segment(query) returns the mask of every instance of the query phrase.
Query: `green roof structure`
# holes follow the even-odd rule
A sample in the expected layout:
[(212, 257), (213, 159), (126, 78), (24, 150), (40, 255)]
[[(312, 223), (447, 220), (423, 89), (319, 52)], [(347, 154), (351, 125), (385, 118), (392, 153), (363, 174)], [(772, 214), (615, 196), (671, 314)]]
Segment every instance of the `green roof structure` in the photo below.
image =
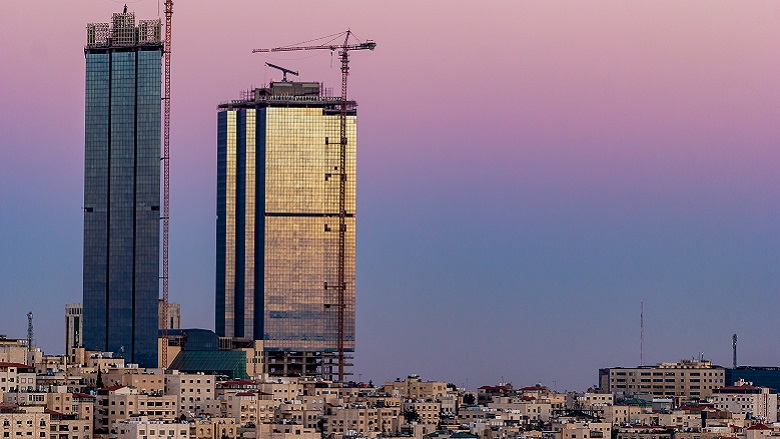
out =
[(178, 354), (168, 368), (184, 372), (191, 373), (203, 372), (209, 374), (224, 375), (231, 379), (243, 379), (248, 378), (246, 371), (246, 354), (242, 351), (227, 351), (223, 350), (199, 351), (191, 351), (183, 350)]

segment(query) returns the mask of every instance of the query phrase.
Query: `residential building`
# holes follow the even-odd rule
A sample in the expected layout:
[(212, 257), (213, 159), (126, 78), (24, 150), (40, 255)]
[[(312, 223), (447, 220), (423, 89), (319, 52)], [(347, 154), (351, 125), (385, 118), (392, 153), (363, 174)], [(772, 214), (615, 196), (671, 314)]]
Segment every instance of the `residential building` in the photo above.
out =
[(234, 418), (230, 418), (210, 417), (212, 418), (201, 419), (195, 418), (190, 424), (190, 439), (236, 439), (238, 426)]
[(671, 439), (675, 438), (675, 430), (673, 427), (659, 426), (631, 425), (629, 426), (624, 426), (617, 429), (616, 439)]
[(235, 419), (242, 427), (253, 424), (272, 423), (276, 421), (275, 411), (282, 404), (278, 401), (275, 401), (270, 394), (254, 390), (240, 391), (235, 391), (231, 390), (226, 392), (218, 402), (220, 403), (220, 416)]
[(551, 428), (553, 432), (552, 439), (611, 439), (612, 431), (612, 424), (603, 422), (596, 419), (571, 419), (567, 420), (559, 421), (551, 423)]
[(257, 438), (277, 439), (321, 439), (321, 433), (312, 428), (307, 428), (300, 425), (290, 424), (258, 424), (255, 430), (255, 434)]
[(36, 377), (35, 368), (24, 364), (7, 362), (0, 362), (0, 392), (17, 392), (25, 390), (33, 390), (36, 386)]
[(95, 433), (107, 434), (112, 425), (128, 420), (133, 416), (146, 416), (149, 420), (162, 421), (173, 421), (177, 415), (177, 402), (174, 396), (141, 394), (134, 387), (118, 386), (113, 386), (97, 390), (95, 417)]
[(0, 335), (0, 362), (18, 363), (25, 364), (34, 364), (34, 361), (30, 361), (32, 356), (26, 339), (12, 339), (8, 338), (4, 335)]
[(716, 390), (709, 398), (709, 402), (713, 403), (714, 408), (727, 411), (736, 414), (745, 414), (752, 418), (758, 419), (766, 423), (772, 423), (777, 422), (778, 404), (778, 400), (776, 390), (765, 387), (754, 386), (752, 382), (748, 382), (743, 380), (738, 380), (733, 386), (725, 386)]
[(159, 294), (161, 79), (161, 58), (163, 51), (160, 20), (142, 20), (136, 23), (135, 16), (125, 8), (125, 12), (113, 14), (111, 23), (91, 23), (87, 25), (87, 42), (84, 50), (86, 63), (84, 214), (83, 289), (83, 346), (90, 350), (117, 352), (130, 363), (136, 363), (144, 367), (155, 367), (157, 363), (157, 302)]
[(363, 405), (349, 405), (330, 408), (325, 415), (325, 421), (323, 425), (323, 433), (331, 437), (350, 436), (357, 436), (366, 437), (371, 434), (381, 432), (381, 427), (383, 423), (379, 420), (377, 409)]
[(173, 370), (169, 373), (165, 375), (165, 394), (176, 398), (178, 402), (178, 409), (177, 416), (183, 414), (192, 416), (210, 412), (215, 403), (215, 375), (197, 374), (189, 374)]
[(49, 439), (91, 439), (92, 435), (92, 425), (91, 420), (81, 418), (75, 413), (63, 413), (51, 410), (44, 410), (49, 417)]
[(59, 437), (50, 438), (49, 433), (49, 428), (50, 416), (44, 412), (43, 407), (23, 407), (11, 406), (0, 410), (0, 432), (3, 438), (46, 439), (59, 439)]
[(634, 368), (614, 367), (599, 370), (599, 384), (602, 390), (612, 393), (645, 393), (657, 396), (683, 396), (688, 398), (703, 399), (712, 394), (713, 390), (725, 385), (725, 368), (704, 360), (682, 360), (675, 363), (659, 363), (654, 366), (642, 366)]
[(103, 382), (106, 387), (119, 386), (126, 386), (135, 388), (139, 394), (163, 394), (165, 386), (165, 375), (163, 369), (147, 369), (135, 367), (135, 365), (128, 365), (126, 366), (109, 368), (103, 372), (102, 376)]
[(146, 416), (141, 416), (113, 424), (111, 429), (112, 433), (111, 437), (118, 439), (189, 439), (190, 431), (190, 425), (185, 423), (178, 423), (150, 420)]
[(442, 397), (447, 394), (447, 383), (439, 381), (424, 381), (417, 375), (411, 375), (403, 380), (398, 379), (384, 383), (384, 391), (393, 396), (398, 396), (410, 399), (431, 399), (438, 400)]
[[(219, 105), (217, 121), (217, 210), (216, 331), (219, 336), (251, 341), (262, 340), (265, 357), (262, 362), (266, 374), (274, 376), (315, 375), (327, 378), (333, 377), (342, 324), (345, 350), (349, 357), (354, 350), (355, 320), (355, 215), (356, 103), (348, 102), (346, 133), (347, 141), (343, 170), (340, 151), (340, 98), (325, 95), (318, 82), (272, 82), (269, 86), (252, 90), (241, 99)], [(339, 307), (339, 254), (343, 254), (343, 308)], [(343, 213), (340, 204), (340, 188), (342, 179), (345, 183)]]

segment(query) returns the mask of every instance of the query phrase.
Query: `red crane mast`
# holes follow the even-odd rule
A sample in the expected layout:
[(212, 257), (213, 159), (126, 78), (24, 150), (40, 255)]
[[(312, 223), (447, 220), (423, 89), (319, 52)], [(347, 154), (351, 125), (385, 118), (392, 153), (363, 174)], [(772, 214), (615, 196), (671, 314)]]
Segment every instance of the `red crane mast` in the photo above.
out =
[(164, 67), (164, 95), (163, 156), (163, 208), (162, 277), (162, 299), (163, 303), (162, 318), (163, 322), (162, 333), (162, 351), (161, 356), (162, 362), (161, 367), (168, 368), (167, 350), (168, 344), (168, 295), (169, 291), (168, 264), (169, 216), (169, 201), (170, 196), (169, 189), (170, 167), (170, 61), (171, 53), (171, 26), (173, 10), (173, 0), (165, 0), (165, 20)]

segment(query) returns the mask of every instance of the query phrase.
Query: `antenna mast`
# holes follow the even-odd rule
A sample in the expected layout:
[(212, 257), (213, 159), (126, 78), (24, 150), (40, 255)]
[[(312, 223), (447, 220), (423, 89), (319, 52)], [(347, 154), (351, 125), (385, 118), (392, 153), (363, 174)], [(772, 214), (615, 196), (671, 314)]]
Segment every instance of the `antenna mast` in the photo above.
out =
[(640, 366), (643, 366), (643, 341), (644, 336), (643, 313), (643, 300), (640, 300)]
[(28, 351), (32, 353), (33, 339), (34, 335), (33, 328), (33, 314), (31, 311), (27, 313), (28, 322), (27, 335), (27, 339)]
[(736, 369), (738, 365), (737, 358), (737, 334), (735, 333), (732, 338), (733, 348), (733, 368)]
[(169, 199), (170, 157), (169, 153), (170, 139), (170, 67), (171, 45), (171, 27), (173, 8), (173, 0), (165, 0), (165, 15), (166, 19), (164, 53), (164, 125), (163, 134), (164, 140), (162, 161), (164, 170), (163, 175), (163, 211), (162, 274), (162, 293), (163, 297), (162, 310), (163, 321), (162, 332), (162, 363), (160, 367), (167, 368), (168, 364), (167, 352), (168, 338), (168, 290), (169, 286), (168, 279), (168, 251), (169, 229)]

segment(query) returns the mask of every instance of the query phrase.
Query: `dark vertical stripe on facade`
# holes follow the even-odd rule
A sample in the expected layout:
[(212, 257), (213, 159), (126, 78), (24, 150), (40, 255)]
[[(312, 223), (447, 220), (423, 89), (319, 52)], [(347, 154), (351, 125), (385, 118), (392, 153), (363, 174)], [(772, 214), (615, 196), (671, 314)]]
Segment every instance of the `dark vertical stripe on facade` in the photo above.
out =
[(234, 286), (234, 337), (247, 337), (250, 335), (244, 333), (245, 313), (245, 294), (246, 290), (245, 279), (245, 241), (246, 213), (246, 110), (242, 109), (236, 112), (236, 164), (235, 233), (235, 264), (234, 271), (235, 275)]
[(225, 322), (225, 249), (226, 219), (226, 183), (225, 179), (227, 154), (226, 148), (227, 140), (227, 112), (219, 112), (218, 116), (217, 139), (217, 206), (216, 233), (217, 237), (216, 248), (216, 272), (215, 277), (216, 283), (215, 306), (215, 332), (220, 336), (224, 337), (226, 333)]
[(112, 95), (113, 57), (113, 52), (107, 52), (108, 60), (108, 118), (107, 122), (108, 126), (107, 131), (107, 168), (106, 215), (106, 261), (105, 304), (105, 340), (104, 349), (108, 350), (109, 342), (109, 319), (110, 315), (109, 311), (110, 307), (110, 249), (111, 199), (111, 150), (112, 132), (111, 128), (112, 118)]
[(266, 145), (265, 137), (266, 127), (266, 110), (258, 108), (256, 112), (255, 136), (256, 140), (255, 153), (256, 158), (255, 175), (255, 254), (254, 319), (254, 340), (264, 340), (264, 321), (264, 271), (265, 263), (264, 259), (265, 251), (265, 195), (266, 181), (265, 177)]
[(137, 50), (134, 57), (134, 66), (135, 70), (134, 79), (134, 93), (133, 132), (134, 136), (133, 143), (133, 204), (132, 213), (133, 217), (132, 228), (132, 261), (131, 300), (132, 304), (131, 315), (131, 362), (135, 362), (135, 355), (136, 351), (135, 344), (136, 326), (135, 322), (136, 300), (136, 262), (137, 258), (136, 247), (137, 232), (136, 228), (137, 202), (137, 196), (138, 150), (138, 70), (139, 58)]

